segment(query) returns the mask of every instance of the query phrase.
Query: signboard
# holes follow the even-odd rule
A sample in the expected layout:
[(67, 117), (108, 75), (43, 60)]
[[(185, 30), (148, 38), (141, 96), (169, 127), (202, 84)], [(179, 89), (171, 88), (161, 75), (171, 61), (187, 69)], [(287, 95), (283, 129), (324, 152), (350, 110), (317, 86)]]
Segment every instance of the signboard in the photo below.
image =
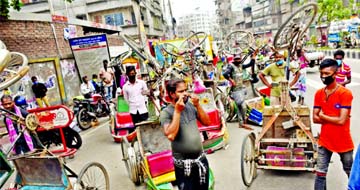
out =
[(79, 73), (81, 77), (86, 75), (86, 76), (90, 77), (94, 74), (98, 74), (101, 67), (103, 67), (103, 60), (110, 60), (110, 57), (106, 35), (105, 33), (100, 35), (88, 36), (76, 38), (69, 39), (69, 43), (71, 47), (76, 63)]
[(68, 18), (64, 16), (58, 15), (52, 15), (52, 22), (65, 23), (69, 22), (68, 21)]

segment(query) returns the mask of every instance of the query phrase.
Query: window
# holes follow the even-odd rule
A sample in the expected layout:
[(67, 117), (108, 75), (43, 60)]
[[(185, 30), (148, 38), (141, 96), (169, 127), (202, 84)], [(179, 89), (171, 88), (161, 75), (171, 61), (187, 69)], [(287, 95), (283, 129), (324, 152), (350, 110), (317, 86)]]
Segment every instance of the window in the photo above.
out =
[(132, 23), (135, 25), (136, 23), (136, 18), (134, 12), (131, 12)]
[(116, 13), (114, 14), (107, 15), (103, 16), (105, 17), (105, 24), (116, 26), (124, 25), (124, 22), (122, 13)]

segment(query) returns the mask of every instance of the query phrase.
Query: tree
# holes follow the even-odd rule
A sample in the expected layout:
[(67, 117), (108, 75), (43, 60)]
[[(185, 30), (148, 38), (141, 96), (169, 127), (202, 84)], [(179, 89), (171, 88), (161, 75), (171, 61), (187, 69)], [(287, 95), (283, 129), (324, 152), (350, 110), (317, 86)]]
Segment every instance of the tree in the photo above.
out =
[[(317, 0), (318, 8), (318, 12), (317, 25), (325, 24), (329, 25), (332, 21), (342, 20), (345, 19), (349, 19), (352, 14), (358, 11), (358, 4), (355, 3), (354, 0), (349, 0), (348, 4), (346, 5), (345, 6), (343, 0)], [(329, 33), (329, 31), (330, 27), (327, 27), (327, 33)], [(323, 30), (320, 30), (321, 34), (322, 37), (323, 35)]]
[[(23, 4), (21, 1), (22, 0), (0, 0), (0, 20), (5, 19), (5, 20), (9, 18), (9, 10), (11, 7), (15, 10), (20, 11), (21, 8)], [(71, 3), (73, 1), (71, 0), (66, 0), (66, 1)]]

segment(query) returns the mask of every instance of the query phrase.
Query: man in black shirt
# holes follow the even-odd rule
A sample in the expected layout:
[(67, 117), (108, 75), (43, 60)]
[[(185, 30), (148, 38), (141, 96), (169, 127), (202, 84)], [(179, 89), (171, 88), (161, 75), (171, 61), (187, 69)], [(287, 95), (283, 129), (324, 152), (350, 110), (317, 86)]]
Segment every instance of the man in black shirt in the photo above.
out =
[(46, 86), (42, 83), (39, 83), (36, 76), (32, 76), (31, 79), (33, 83), (32, 88), (32, 90), (35, 95), (36, 101), (38, 105), (40, 108), (43, 107), (43, 104), (44, 102), (47, 107), (50, 106), (47, 96), (46, 97), (47, 90)]

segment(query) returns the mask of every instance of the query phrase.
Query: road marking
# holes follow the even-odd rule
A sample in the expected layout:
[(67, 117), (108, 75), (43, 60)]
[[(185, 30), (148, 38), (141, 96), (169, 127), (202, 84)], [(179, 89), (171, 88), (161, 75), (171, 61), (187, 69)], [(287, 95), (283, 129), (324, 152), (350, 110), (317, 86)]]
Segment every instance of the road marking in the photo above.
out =
[(312, 88), (319, 89), (325, 86), (322, 82), (320, 82), (307, 78), (306, 81), (307, 86), (314, 87)]
[(351, 73), (351, 77), (358, 78), (360, 78), (360, 73), (352, 72)]

